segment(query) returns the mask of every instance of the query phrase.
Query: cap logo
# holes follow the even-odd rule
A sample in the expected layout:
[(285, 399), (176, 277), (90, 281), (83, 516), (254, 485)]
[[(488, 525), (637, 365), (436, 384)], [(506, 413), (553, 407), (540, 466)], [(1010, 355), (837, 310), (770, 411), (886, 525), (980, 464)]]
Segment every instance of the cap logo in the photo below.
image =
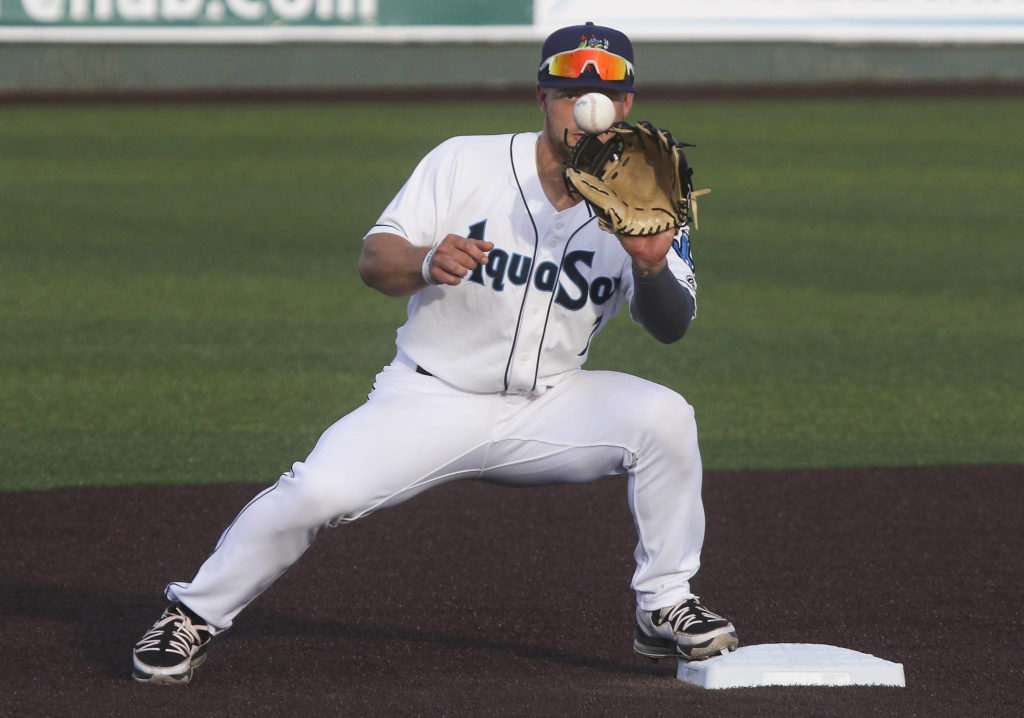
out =
[(583, 48), (608, 50), (609, 44), (608, 39), (599, 39), (593, 35), (581, 35), (580, 42), (577, 47), (577, 49), (585, 49)]

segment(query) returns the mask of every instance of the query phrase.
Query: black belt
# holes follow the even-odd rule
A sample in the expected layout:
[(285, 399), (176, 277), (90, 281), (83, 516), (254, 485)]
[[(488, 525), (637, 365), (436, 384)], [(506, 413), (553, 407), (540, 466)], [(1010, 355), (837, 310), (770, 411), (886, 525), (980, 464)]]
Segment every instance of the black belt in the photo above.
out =
[(423, 375), (428, 376), (433, 376), (433, 374), (426, 370), (422, 367), (418, 365), (416, 367), (416, 372)]

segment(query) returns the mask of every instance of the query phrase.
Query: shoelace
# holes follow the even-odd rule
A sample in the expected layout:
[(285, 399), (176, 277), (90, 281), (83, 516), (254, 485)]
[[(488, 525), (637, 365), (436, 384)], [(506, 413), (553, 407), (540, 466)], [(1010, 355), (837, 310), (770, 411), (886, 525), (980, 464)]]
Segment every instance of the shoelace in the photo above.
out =
[(684, 631), (694, 624), (723, 619), (704, 608), (695, 597), (668, 609), (662, 609), (662, 622), (668, 622), (676, 632)]
[(137, 645), (137, 650), (141, 651), (152, 650), (159, 650), (162, 638), (166, 635), (168, 624), (176, 624), (169, 638), (167, 650), (185, 657), (190, 656), (193, 646), (199, 645), (200, 639), (198, 632), (193, 626), (188, 617), (176, 612), (167, 612), (140, 640)]

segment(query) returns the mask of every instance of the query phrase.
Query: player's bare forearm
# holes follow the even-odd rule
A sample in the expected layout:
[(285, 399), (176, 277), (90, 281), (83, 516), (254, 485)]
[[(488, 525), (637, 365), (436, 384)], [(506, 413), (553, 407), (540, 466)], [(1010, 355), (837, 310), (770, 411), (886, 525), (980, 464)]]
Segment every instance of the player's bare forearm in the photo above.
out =
[(434, 248), (418, 247), (413, 245), (404, 238), (393, 234), (381, 233), (370, 236), (365, 242), (359, 262), (359, 273), (365, 284), (387, 295), (397, 297), (408, 296), (431, 284), (458, 285), (469, 272), (487, 261), (486, 252), (493, 248), (493, 243), (449, 234)]
[(360, 275), (366, 285), (387, 295), (397, 297), (410, 295), (427, 285), (419, 271), (428, 248), (414, 246), (401, 236), (391, 234), (381, 233), (373, 235), (366, 239), (359, 260), (358, 267)]

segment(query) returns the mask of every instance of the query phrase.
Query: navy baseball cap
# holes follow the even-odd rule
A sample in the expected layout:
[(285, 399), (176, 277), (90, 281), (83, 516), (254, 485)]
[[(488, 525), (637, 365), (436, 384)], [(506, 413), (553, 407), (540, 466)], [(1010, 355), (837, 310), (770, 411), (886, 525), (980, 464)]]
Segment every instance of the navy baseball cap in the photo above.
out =
[(540, 86), (555, 88), (589, 87), (635, 93), (632, 43), (625, 34), (617, 30), (587, 22), (586, 24), (562, 28), (551, 33), (543, 44), (538, 79)]

